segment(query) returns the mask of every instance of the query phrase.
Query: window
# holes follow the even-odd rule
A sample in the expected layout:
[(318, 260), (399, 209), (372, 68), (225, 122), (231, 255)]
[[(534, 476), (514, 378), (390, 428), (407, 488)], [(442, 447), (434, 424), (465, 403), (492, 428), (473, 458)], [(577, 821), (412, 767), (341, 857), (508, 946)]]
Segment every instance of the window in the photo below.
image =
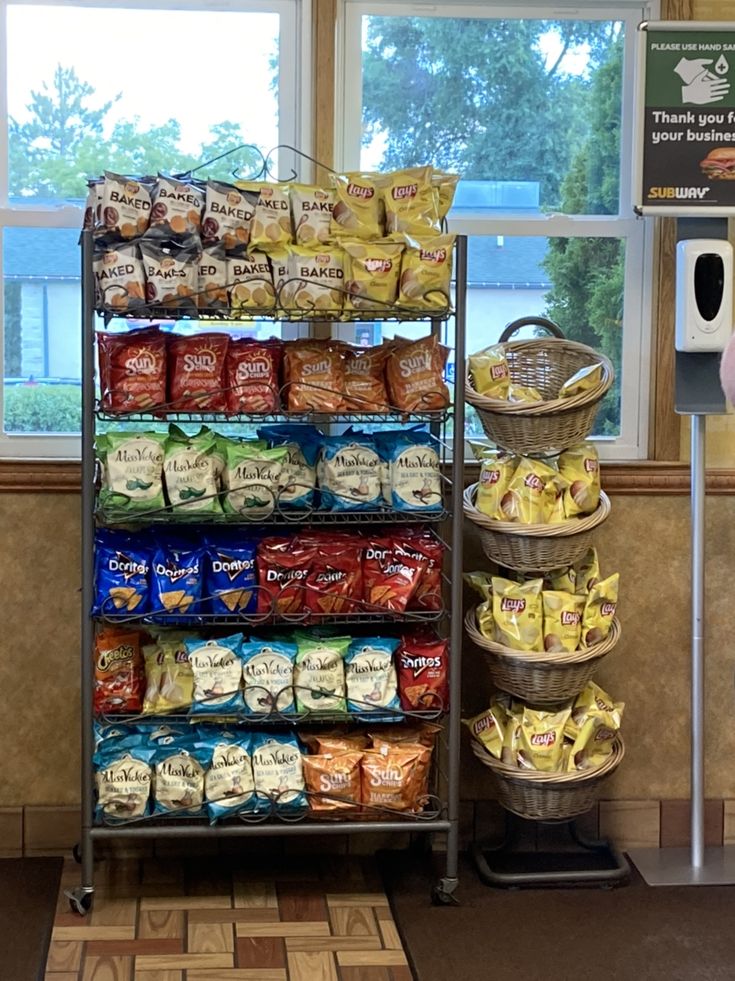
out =
[[(342, 31), (341, 165), (348, 169), (388, 169), (426, 163), (462, 174), (449, 220), (450, 230), (469, 235), (467, 352), (495, 343), (505, 325), (520, 316), (544, 315), (559, 323), (567, 336), (604, 351), (615, 363), (617, 378), (599, 413), (595, 433), (608, 460), (646, 456), (650, 255), (650, 222), (633, 216), (632, 204), (633, 67), (637, 24), (657, 12), (645, 3), (604, 4), (590, 0), (572, 6), (539, 4), (382, 2), (343, 1)], [(475, 413), (467, 413), (467, 436), (483, 434)]]
[[(307, 0), (149, 0), (99, 0), (40, 4), (0, 0), (0, 55), (8, 73), (0, 93), (0, 247), (4, 302), (0, 306), (4, 361), (0, 454), (9, 457), (78, 456), (80, 419), (80, 258), (77, 244), (88, 178), (106, 170), (136, 174), (186, 171), (241, 144), (256, 145), (263, 153), (282, 143), (309, 149), (306, 125), (310, 86), (301, 78), (309, 61), (300, 26)], [(256, 153), (241, 150), (201, 171), (201, 176), (231, 179), (234, 170), (245, 177), (261, 166)], [(294, 161), (284, 150), (270, 160), (274, 174), (289, 174)]]

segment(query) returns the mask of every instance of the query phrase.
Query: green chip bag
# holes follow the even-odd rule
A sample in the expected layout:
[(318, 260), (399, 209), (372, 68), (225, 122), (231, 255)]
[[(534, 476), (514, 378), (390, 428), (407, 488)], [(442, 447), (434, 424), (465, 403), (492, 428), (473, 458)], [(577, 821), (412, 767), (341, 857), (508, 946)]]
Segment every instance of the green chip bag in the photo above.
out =
[(214, 433), (206, 429), (194, 436), (188, 436), (176, 427), (172, 427), (165, 445), (163, 470), (167, 495), (172, 508), (176, 510), (184, 509), (204, 513), (222, 513), (218, 495), (217, 472), (215, 458), (216, 437)]
[(297, 708), (297, 712), (346, 712), (346, 691), (344, 659), (351, 642), (351, 637), (320, 638), (297, 634), (296, 639), (298, 647), (294, 672), (294, 682)]
[(227, 464), (223, 475), (225, 493), (223, 506), (225, 513), (240, 514), (248, 518), (257, 519), (267, 517), (275, 510), (278, 498), (281, 471), (288, 454), (288, 449), (284, 446), (264, 450), (258, 444), (228, 442), (227, 447)]
[(97, 438), (97, 454), (102, 466), (102, 485), (98, 501), (103, 508), (126, 510), (132, 513), (152, 511), (165, 508), (162, 476), (165, 444), (168, 437), (164, 434), (149, 432), (136, 433), (118, 432), (109, 432)]

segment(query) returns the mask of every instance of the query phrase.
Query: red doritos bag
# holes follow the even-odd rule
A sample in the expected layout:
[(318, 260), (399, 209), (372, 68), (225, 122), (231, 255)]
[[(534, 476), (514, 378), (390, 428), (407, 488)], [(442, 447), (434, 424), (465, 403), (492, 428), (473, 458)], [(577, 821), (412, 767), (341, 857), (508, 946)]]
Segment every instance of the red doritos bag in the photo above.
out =
[(313, 541), (316, 546), (314, 560), (306, 582), (306, 607), (316, 615), (363, 612), (363, 585), (362, 562), (363, 544), (358, 540), (339, 535), (335, 536), (301, 536), (300, 541), (304, 546)]
[(172, 336), (169, 347), (169, 395), (172, 411), (196, 411), (225, 412), (227, 408), (225, 392), (225, 366), (229, 340), (226, 334), (204, 333), (193, 336)]
[(166, 402), (166, 337), (156, 326), (121, 334), (99, 332), (97, 337), (102, 405), (106, 411), (115, 412), (147, 411)]
[(238, 339), (230, 341), (226, 363), (227, 409), (229, 413), (269, 413), (276, 412), (280, 406), (279, 368), (281, 359), (282, 347), (280, 343), (268, 341), (261, 343), (248, 339)]
[(258, 587), (258, 612), (291, 615), (305, 612), (305, 590), (306, 580), (311, 570), (315, 554), (315, 546), (303, 545), (294, 537), (274, 537), (262, 539), (258, 546), (256, 561)]
[(442, 639), (432, 634), (416, 633), (403, 637), (396, 655), (401, 706), (405, 711), (420, 710), (447, 710), (449, 705), (448, 668), (449, 645), (447, 639)]
[(404, 612), (416, 592), (421, 578), (428, 565), (427, 559), (421, 556), (413, 557), (392, 537), (369, 538), (365, 551), (363, 563), (364, 591), (367, 612), (382, 609), (394, 612)]
[(409, 610), (418, 610), (437, 611), (443, 608), (442, 583), (442, 567), (444, 555), (444, 545), (431, 532), (418, 529), (406, 529), (406, 531), (395, 536), (396, 542), (413, 558), (425, 559), (427, 564), (408, 607)]

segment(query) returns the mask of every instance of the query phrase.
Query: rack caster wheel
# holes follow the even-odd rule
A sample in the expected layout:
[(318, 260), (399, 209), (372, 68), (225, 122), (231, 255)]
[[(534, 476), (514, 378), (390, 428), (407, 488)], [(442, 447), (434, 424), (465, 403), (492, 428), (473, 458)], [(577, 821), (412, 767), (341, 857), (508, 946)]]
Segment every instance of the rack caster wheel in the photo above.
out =
[(459, 902), (453, 893), (445, 891), (441, 886), (436, 886), (432, 891), (432, 905), (437, 906), (458, 906)]
[(75, 843), (72, 850), (72, 855), (74, 860), (77, 864), (81, 864), (82, 862), (81, 847), (79, 843)]
[(82, 887), (79, 887), (75, 889), (66, 891), (65, 894), (69, 901), (71, 911), (81, 916), (85, 916), (91, 911), (93, 900), (93, 892)]

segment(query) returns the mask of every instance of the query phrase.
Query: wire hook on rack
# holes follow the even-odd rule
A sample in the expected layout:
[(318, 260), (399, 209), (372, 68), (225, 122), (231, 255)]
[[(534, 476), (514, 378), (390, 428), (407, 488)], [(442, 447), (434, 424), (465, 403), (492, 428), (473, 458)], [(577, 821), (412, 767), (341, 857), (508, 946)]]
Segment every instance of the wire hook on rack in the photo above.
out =
[(298, 172), (292, 168), (290, 176), (286, 178), (280, 178), (275, 175), (272, 169), (272, 164), (271, 157), (279, 150), (287, 150), (296, 155), (311, 162), (316, 166), (332, 174), (338, 173), (334, 169), (320, 162), (320, 161), (295, 147), (288, 144), (279, 144), (268, 152), (264, 158), (264, 174), (274, 179), (280, 183), (287, 183), (298, 179)]
[(267, 171), (267, 159), (260, 148), (253, 144), (247, 144), (243, 143), (229, 149), (205, 161), (185, 172), (173, 176), (180, 180), (188, 178), (199, 171), (210, 166), (215, 163), (236, 153), (245, 150), (252, 151), (261, 162), (259, 168), (250, 175), (245, 178), (241, 178), (239, 174), (239, 168), (233, 169), (232, 175), (235, 179), (252, 180), (257, 180), (266, 175)]

